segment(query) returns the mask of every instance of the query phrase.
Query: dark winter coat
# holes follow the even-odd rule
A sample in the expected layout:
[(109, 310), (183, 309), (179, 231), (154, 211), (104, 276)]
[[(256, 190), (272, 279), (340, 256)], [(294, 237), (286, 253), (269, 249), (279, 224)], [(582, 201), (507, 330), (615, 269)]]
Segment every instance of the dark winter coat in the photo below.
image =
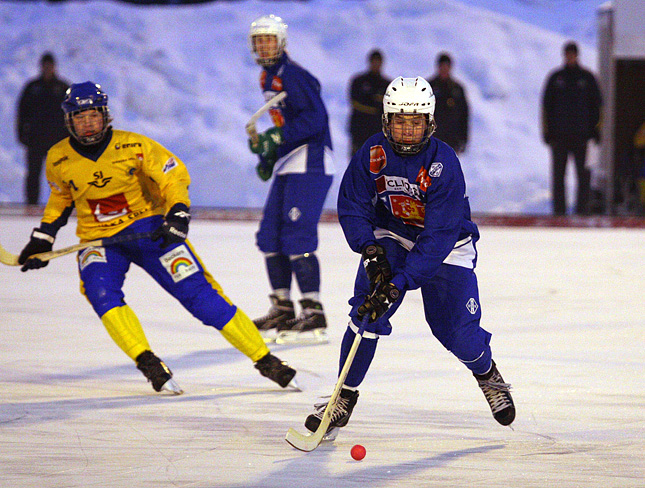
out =
[(47, 149), (69, 135), (64, 124), (64, 115), (61, 107), (68, 85), (65, 81), (55, 78), (48, 82), (40, 77), (27, 83), (21, 95), (18, 108), (17, 127), (18, 136), (21, 143), (28, 147)]
[(459, 152), (464, 150), (468, 141), (469, 109), (464, 88), (452, 78), (446, 80), (442, 80), (437, 76), (429, 81), (436, 99), (435, 111), (434, 115), (437, 127), (433, 136), (445, 142), (455, 150)]
[(558, 140), (580, 140), (599, 139), (601, 96), (596, 80), (592, 73), (577, 65), (575, 66), (566, 66), (554, 72), (549, 76), (544, 90), (542, 104), (543, 114), (542, 119), (543, 125), (542, 129), (544, 141), (548, 143)]

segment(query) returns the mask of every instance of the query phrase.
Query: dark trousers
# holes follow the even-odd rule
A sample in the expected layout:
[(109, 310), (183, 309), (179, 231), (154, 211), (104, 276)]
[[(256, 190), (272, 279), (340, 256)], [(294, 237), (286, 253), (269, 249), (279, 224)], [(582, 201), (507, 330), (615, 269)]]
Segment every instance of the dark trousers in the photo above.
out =
[(585, 166), (586, 162), (587, 140), (562, 140), (551, 142), (552, 160), (552, 179), (553, 215), (564, 215), (566, 211), (565, 180), (567, 162), (570, 154), (573, 156), (575, 162), (577, 178), (577, 189), (576, 214), (583, 215), (588, 214), (588, 205), (590, 189), (590, 172)]
[(48, 149), (39, 147), (27, 147), (27, 176), (25, 182), (25, 189), (26, 203), (33, 205), (37, 205), (39, 202), (40, 188), (40, 178), (45, 157)]

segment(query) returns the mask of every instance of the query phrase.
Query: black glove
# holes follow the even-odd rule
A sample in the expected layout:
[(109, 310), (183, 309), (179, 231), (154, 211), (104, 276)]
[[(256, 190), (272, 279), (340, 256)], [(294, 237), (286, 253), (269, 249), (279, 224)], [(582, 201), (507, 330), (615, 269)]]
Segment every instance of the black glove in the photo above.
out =
[(188, 207), (182, 203), (178, 203), (173, 205), (166, 215), (164, 223), (159, 228), (153, 232), (151, 239), (155, 241), (161, 238), (163, 240), (160, 247), (163, 249), (170, 245), (183, 243), (187, 238), (190, 215)]
[(25, 272), (29, 270), (42, 268), (48, 265), (50, 261), (41, 261), (40, 259), (36, 258), (29, 259), (30, 256), (44, 252), (48, 252), (52, 250), (55, 238), (52, 236), (43, 232), (39, 228), (35, 228), (31, 235), (31, 239), (22, 251), (17, 262), (22, 265), (21, 271)]
[(373, 291), (379, 283), (388, 283), (392, 278), (392, 273), (390, 265), (386, 257), (385, 249), (380, 244), (370, 244), (363, 249), (361, 253), (363, 259), (363, 263), (371, 286), (370, 290)]
[(592, 130), (592, 139), (596, 142), (594, 143), (599, 144), (601, 139), (600, 130), (596, 127), (595, 126)]
[(357, 308), (358, 316), (361, 320), (364, 316), (369, 314), (370, 318), (370, 322), (373, 322), (385, 314), (389, 308), (400, 296), (400, 290), (390, 282), (377, 285), (376, 292), (371, 295), (366, 297), (364, 303)]

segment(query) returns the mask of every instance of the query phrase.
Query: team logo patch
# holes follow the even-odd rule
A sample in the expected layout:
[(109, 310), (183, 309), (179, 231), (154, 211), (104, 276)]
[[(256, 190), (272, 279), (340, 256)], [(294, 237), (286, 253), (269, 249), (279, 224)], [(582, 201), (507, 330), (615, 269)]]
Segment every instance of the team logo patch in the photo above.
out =
[(79, 256), (79, 267), (81, 272), (89, 265), (96, 262), (101, 263), (107, 263), (106, 253), (104, 247), (91, 247), (84, 250)]
[(441, 175), (443, 168), (443, 164), (439, 162), (435, 163), (432, 163), (428, 173), (430, 177), (438, 177)]
[(163, 173), (167, 173), (173, 169), (178, 166), (178, 164), (176, 160), (172, 157), (170, 157), (166, 162), (162, 169)]
[(95, 219), (98, 222), (106, 222), (127, 215), (130, 211), (126, 196), (122, 193), (120, 193), (106, 198), (97, 200), (87, 199), (87, 202), (91, 209)]
[(198, 272), (199, 269), (194, 258), (188, 250), (185, 244), (176, 248), (161, 256), (159, 259), (162, 264), (171, 276), (174, 282), (176, 283)]
[(421, 202), (405, 195), (390, 195), (389, 199), (392, 213), (394, 216), (399, 218), (406, 224), (413, 225), (419, 227), (424, 227), (425, 211), (425, 205)]
[(432, 181), (425, 167), (422, 166), (417, 176), (416, 181), (419, 185), (420, 191), (426, 192), (431, 185)]
[(298, 207), (293, 207), (289, 210), (288, 215), (291, 221), (295, 222), (296, 221), (300, 218), (302, 214)]
[(385, 151), (381, 145), (377, 145), (370, 148), (370, 172), (373, 174), (377, 174), (384, 169), (387, 163)]
[(466, 307), (471, 314), (474, 315), (477, 311), (479, 307), (475, 299), (474, 298), (470, 298), (467, 303)]

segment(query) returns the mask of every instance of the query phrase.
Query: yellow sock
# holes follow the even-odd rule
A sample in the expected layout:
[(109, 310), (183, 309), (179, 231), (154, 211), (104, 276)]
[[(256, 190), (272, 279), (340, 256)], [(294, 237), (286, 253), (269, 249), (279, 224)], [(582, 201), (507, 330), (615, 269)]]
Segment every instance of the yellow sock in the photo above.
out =
[(225, 339), (254, 362), (256, 362), (270, 352), (269, 350), (255, 325), (243, 311), (238, 308), (234, 316), (223, 328), (221, 332)]
[(131, 359), (135, 360), (137, 356), (146, 350), (151, 350), (140, 323), (137, 317), (128, 305), (119, 307), (115, 307), (104, 314), (101, 319), (110, 336), (114, 341)]

